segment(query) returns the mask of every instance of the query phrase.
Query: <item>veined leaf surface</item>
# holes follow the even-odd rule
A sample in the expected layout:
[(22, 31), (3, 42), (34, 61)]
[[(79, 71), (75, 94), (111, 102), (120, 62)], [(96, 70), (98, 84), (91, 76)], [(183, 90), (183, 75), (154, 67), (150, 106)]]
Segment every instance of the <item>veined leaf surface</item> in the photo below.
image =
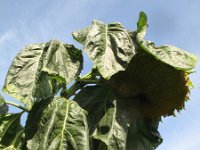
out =
[[(45, 150), (49, 149), (54, 150), (61, 150), (65, 149), (74, 150), (89, 150), (89, 138), (88, 127), (86, 117), (86, 111), (85, 111), (79, 107), (79, 106), (76, 102), (67, 100), (67, 99), (59, 97), (56, 97), (49, 103), (47, 107), (39, 106), (43, 107), (41, 113), (40, 118), (34, 117), (35, 111), (31, 111), (30, 114), (32, 119), (27, 122), (27, 127), (30, 127), (29, 128), (26, 132), (26, 128), (24, 133), (28, 134), (32, 134), (32, 138), (28, 140), (27, 145), (28, 149), (33, 150)], [(27, 131), (34, 131), (34, 129), (30, 129), (31, 127), (36, 128), (35, 133), (30, 133)], [(34, 122), (35, 126), (31, 126), (32, 122)]]
[(160, 46), (159, 47), (155, 46), (153, 42), (148, 41), (144, 40), (143, 39), (140, 43), (140, 45), (145, 51), (153, 56), (157, 59), (177, 69), (178, 70), (182, 70), (188, 72), (190, 72), (195, 66), (197, 61), (197, 57), (196, 56), (185, 51), (179, 48), (172, 46), (168, 45)]
[(84, 44), (84, 49), (88, 55), (92, 60), (97, 67), (102, 76), (106, 79), (108, 79), (117, 72), (125, 70), (126, 66), (127, 66), (134, 55), (135, 53), (135, 48), (129, 35), (127, 30), (123, 28), (123, 26), (119, 23), (114, 23), (106, 25), (99, 21), (93, 21), (92, 25), (82, 30), (73, 33), (73, 35), (74, 39), (83, 44)]
[(3, 91), (24, 103), (30, 110), (35, 101), (40, 101), (40, 99), (44, 99), (53, 96), (57, 91), (62, 83), (66, 83), (67, 84), (73, 80), (80, 72), (82, 68), (82, 56), (81, 51), (75, 48), (74, 46), (65, 44), (55, 40), (53, 40), (47, 43), (34, 44), (27, 46), (17, 55), (12, 64), (8, 72), (3, 90)]
[(0, 149), (7, 150), (21, 150), (21, 148), (23, 141), (23, 128), (20, 124), (20, 118), (22, 113), (19, 113), (15, 114), (5, 114), (0, 116)]

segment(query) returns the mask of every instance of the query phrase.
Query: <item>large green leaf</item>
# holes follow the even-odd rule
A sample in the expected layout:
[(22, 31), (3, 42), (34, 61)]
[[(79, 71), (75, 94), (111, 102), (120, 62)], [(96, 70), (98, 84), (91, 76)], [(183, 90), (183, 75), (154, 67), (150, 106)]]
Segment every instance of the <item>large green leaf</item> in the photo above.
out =
[(0, 115), (4, 114), (8, 111), (8, 107), (5, 102), (4, 98), (0, 95)]
[(0, 117), (0, 149), (7, 150), (21, 150), (21, 148), (23, 141), (23, 128), (20, 124), (20, 118), (22, 113), (19, 113), (15, 114), (5, 114)]
[(19, 130), (16, 136), (13, 140), (12, 143), (8, 146), (0, 145), (0, 149), (3, 150), (22, 150), (22, 146), (24, 141), (24, 130)]
[(96, 85), (97, 86), (88, 86), (84, 88), (76, 95), (75, 96), (74, 100), (85, 110), (88, 112), (88, 121), (89, 125), (90, 133), (93, 133), (99, 121), (103, 116), (105, 113), (105, 108), (111, 103), (112, 105), (112, 99), (109, 97), (111, 96), (110, 91), (108, 88)]
[[(31, 110), (30, 110), (26, 121), (25, 130), (25, 141), (31, 140), (34, 136), (38, 130), (39, 126), (39, 123), (41, 118), (43, 114), (43, 112), (46, 108), (47, 110), (48, 105), (52, 102), (53, 98), (47, 98), (49, 99), (44, 99), (39, 102), (36, 102), (33, 106)], [(26, 147), (26, 144), (23, 146)]]
[(155, 46), (153, 42), (142, 40), (144, 41), (140, 42), (140, 46), (147, 52), (152, 55), (157, 59), (177, 69), (178, 70), (183, 70), (187, 72), (190, 72), (195, 66), (197, 61), (197, 57), (196, 56), (176, 47), (168, 45), (160, 46), (159, 47)]
[[(32, 137), (28, 136), (29, 140), (27, 142), (27, 148), (31, 150), (45, 150), (49, 149), (54, 150), (60, 150), (64, 149), (73, 150), (89, 150), (89, 138), (88, 127), (86, 117), (86, 111), (80, 108), (76, 102), (67, 100), (67, 99), (59, 97), (55, 97), (51, 102), (47, 102), (48, 106), (38, 105), (38, 109), (34, 108), (35, 112), (31, 110), (30, 114), (29, 114), (31, 118), (27, 123), (28, 130), (24, 129), (26, 134), (31, 134)], [(37, 113), (38, 110), (41, 114)], [(36, 129), (30, 129), (34, 127)], [(30, 125), (33, 123), (35, 125)], [(36, 114), (36, 117), (33, 115)]]
[(88, 111), (88, 122), (90, 133), (92, 136), (93, 140), (95, 139), (99, 141), (98, 144), (94, 143), (92, 148), (90, 149), (99, 150), (121, 150), (125, 149), (126, 137), (126, 133), (123, 128), (119, 125), (116, 119), (116, 112), (117, 110), (115, 97), (109, 88), (102, 86), (88, 86), (81, 90), (76, 96), (74, 100), (83, 108)]
[[(125, 150), (126, 146), (126, 134), (127, 136), (126, 130), (123, 129), (119, 124), (116, 119), (117, 115), (116, 114), (117, 112), (116, 101), (113, 101), (113, 106), (109, 108), (107, 108), (105, 114), (99, 122), (97, 127), (93, 134), (92, 135), (93, 138), (103, 142), (102, 144), (101, 142), (98, 148), (100, 150), (106, 149), (104, 150)], [(105, 145), (106, 143), (106, 147)]]
[(112, 91), (107, 87), (100, 85), (94, 86), (88, 86), (84, 88), (75, 96), (74, 100), (84, 109), (88, 112), (88, 123), (91, 137), (91, 141), (93, 145), (91, 149), (98, 150), (139, 150), (143, 150), (142, 148), (146, 148), (145, 150), (152, 150), (156, 148), (162, 141), (158, 131), (157, 132), (158, 126), (158, 122), (161, 120), (155, 121), (148, 120), (146, 119), (142, 119), (130, 118), (125, 114), (128, 114), (127, 109), (117, 106), (119, 103), (118, 98), (116, 98)]
[(22, 101), (30, 110), (35, 101), (39, 101), (40, 99), (44, 99), (52, 96), (56, 93), (59, 88), (61, 84), (65, 83), (67, 84), (73, 80), (80, 72), (82, 68), (82, 56), (81, 51), (75, 48), (74, 46), (65, 44), (55, 40), (48, 42), (49, 43), (34, 44), (27, 46), (17, 55), (12, 64), (8, 72), (3, 90), (5, 92), (11, 96)]
[(88, 55), (92, 60), (97, 67), (99, 71), (104, 78), (108, 79), (117, 72), (125, 70), (125, 69), (134, 55), (135, 53), (135, 48), (129, 35), (127, 30), (123, 28), (123, 26), (119, 23), (114, 23), (106, 25), (99, 21), (93, 21), (92, 25), (87, 28), (84, 29), (73, 33), (73, 35), (74, 39), (83, 44), (84, 44), (84, 49)]
[(144, 36), (145, 36), (148, 25), (147, 24), (147, 17), (144, 12), (141, 12), (139, 18), (137, 25), (137, 34), (136, 38), (137, 42), (142, 49), (153, 56), (157, 59), (177, 69), (178, 70), (185, 70), (183, 71), (189, 72), (194, 68), (196, 64), (197, 58), (196, 56), (185, 51), (179, 48), (169, 45), (159, 46), (155, 46), (155, 44), (154, 43), (150, 41), (144, 40)]

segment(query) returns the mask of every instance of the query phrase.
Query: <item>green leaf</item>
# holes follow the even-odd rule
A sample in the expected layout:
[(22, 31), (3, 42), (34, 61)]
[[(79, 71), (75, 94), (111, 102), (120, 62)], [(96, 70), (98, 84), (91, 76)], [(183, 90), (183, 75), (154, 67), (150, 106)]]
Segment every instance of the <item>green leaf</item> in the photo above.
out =
[(142, 119), (138, 119), (134, 121), (133, 122), (130, 126), (128, 133), (127, 142), (127, 149), (134, 150), (155, 150), (162, 142), (163, 141), (158, 131), (157, 132), (158, 126), (160, 119), (154, 120)]
[(45, 57), (43, 61), (43, 64), (42, 71), (46, 72), (51, 75), (56, 75), (53, 77), (63, 79), (66, 84), (70, 83), (73, 80), (79, 75), (82, 69), (82, 65), (83, 61), (82, 52), (76, 48), (72, 45), (62, 43), (62, 42), (57, 41), (53, 40), (55, 41), (51, 41), (45, 45), (49, 48), (48, 49), (45, 55)]
[(187, 52), (183, 50), (173, 46), (167, 45), (156, 47), (153, 42), (148, 41), (144, 40), (143, 39), (140, 43), (139, 41), (140, 46), (148, 53), (155, 57), (157, 59), (177, 69), (178, 70), (182, 70), (188, 72), (190, 72), (195, 66), (197, 61), (197, 57), (194, 55)]
[[(76, 101), (83, 109), (87, 111), (89, 115), (88, 117), (88, 121), (89, 125), (90, 133), (94, 132), (99, 121), (103, 116), (105, 112), (105, 109), (107, 104), (107, 100), (109, 100), (110, 92), (111, 91), (107, 88), (103, 86), (99, 86), (97, 85), (95, 86), (88, 86), (82, 89), (79, 93), (75, 95), (74, 101)], [(111, 103), (112, 105), (112, 102)]]
[(92, 149), (97, 150), (126, 150), (124, 149), (131, 150), (152, 150), (158, 146), (162, 141), (162, 139), (158, 131), (158, 124), (160, 120), (152, 121), (154, 120), (142, 119), (130, 118), (126, 115), (128, 114), (127, 109), (122, 109), (122, 107), (118, 106), (119, 100), (108, 87), (100, 85), (94, 86), (88, 86), (84, 88), (75, 96), (74, 100), (84, 109), (88, 112), (88, 123), (91, 137)]
[(135, 40), (139, 43), (143, 40), (146, 34), (148, 26), (147, 21), (147, 17), (145, 13), (143, 12), (141, 12), (139, 16), (139, 18), (137, 24), (137, 32), (136, 39), (133, 40)]
[[(43, 112), (46, 108), (47, 110), (48, 105), (52, 102), (53, 99), (51, 98), (47, 98), (49, 99), (44, 99), (39, 102), (36, 102), (33, 106), (31, 110), (30, 110), (26, 121), (25, 130), (25, 141), (31, 140), (38, 130), (40, 120), (43, 114)], [(23, 146), (26, 147), (26, 145)]]
[(0, 95), (0, 115), (4, 114), (8, 112), (8, 107), (6, 103), (5, 102), (4, 98)]
[(98, 144), (94, 142), (92, 147), (91, 149), (97, 150), (121, 150), (125, 149), (126, 136), (126, 132), (124, 130), (118, 123), (116, 119), (116, 112), (117, 112), (115, 96), (113, 94), (110, 90), (110, 89), (104, 86), (88, 86), (83, 89), (78, 93), (74, 99), (83, 109), (87, 110), (88, 114), (88, 122), (90, 133), (91, 136), (92, 134), (92, 140), (94, 141), (94, 139), (99, 140)]
[[(46, 149), (57, 150), (67, 149), (78, 150), (89, 150), (89, 138), (88, 127), (86, 117), (86, 111), (80, 108), (76, 102), (67, 100), (66, 98), (57, 97), (49, 102), (48, 106), (38, 105), (38, 109), (34, 108), (32, 109), (36, 111), (31, 110), (28, 119), (26, 127), (28, 127), (28, 131), (26, 128), (25, 131), (26, 135), (31, 134), (28, 138), (27, 144), (27, 148), (31, 150), (48, 150)], [(37, 113), (38, 111), (42, 114)], [(34, 118), (34, 113), (36, 115)], [(30, 124), (34, 123), (34, 125)]]
[[(116, 119), (117, 115), (116, 114), (117, 112), (116, 101), (117, 100), (113, 101), (113, 106), (109, 108), (107, 108), (105, 114), (99, 122), (97, 128), (92, 135), (94, 139), (100, 140), (101, 141), (105, 143), (103, 144), (101, 143), (98, 148), (100, 150), (104, 149), (111, 150), (125, 150), (126, 144), (126, 137), (127, 133), (126, 132), (119, 124)], [(103, 145), (106, 144), (106, 147)]]
[(155, 57), (157, 59), (177, 69), (178, 70), (182, 70), (188, 72), (190, 72), (195, 66), (197, 61), (197, 57), (196, 56), (185, 51), (176, 47), (168, 45), (160, 46), (155, 46), (155, 44), (153, 42), (144, 40), (145, 35), (147, 30), (148, 25), (147, 24), (147, 17), (145, 13), (141, 11), (137, 25), (137, 33), (136, 40), (140, 47), (148, 53)]
[(10, 146), (6, 147), (2, 145), (0, 145), (0, 149), (3, 150), (21, 150), (19, 149), (14, 148), (16, 147)]
[(145, 13), (144, 12), (140, 12), (139, 17), (137, 24), (137, 31), (140, 32), (146, 25), (147, 27), (147, 17)]
[(56, 93), (62, 84), (67, 84), (69, 83), (78, 76), (82, 68), (82, 56), (81, 51), (77, 49), (73, 46), (54, 40), (47, 43), (35, 44), (26, 46), (16, 57), (13, 62), (8, 72), (3, 90), (3, 91), (17, 99), (18, 99), (22, 102), (30, 109), (35, 102), (52, 96)]
[(125, 70), (125, 69), (131, 60), (135, 53), (135, 48), (129, 35), (127, 30), (123, 28), (123, 26), (119, 23), (114, 23), (106, 25), (99, 21), (93, 21), (92, 25), (82, 30), (73, 33), (73, 35), (74, 39), (83, 44), (84, 44), (84, 49), (90, 58), (94, 63), (97, 67), (101, 75), (106, 79), (108, 79), (117, 72)]
[(20, 124), (20, 118), (22, 113), (18, 113), (16, 114), (5, 114), (0, 117), (0, 148), (4, 150), (20, 150), (23, 142), (23, 128)]

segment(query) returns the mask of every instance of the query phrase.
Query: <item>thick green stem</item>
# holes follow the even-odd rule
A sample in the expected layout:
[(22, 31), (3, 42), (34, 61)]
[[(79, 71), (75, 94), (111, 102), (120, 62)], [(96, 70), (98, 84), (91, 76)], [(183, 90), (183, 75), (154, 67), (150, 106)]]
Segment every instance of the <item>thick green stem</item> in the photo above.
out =
[(75, 82), (67, 91), (67, 95), (64, 97), (68, 99), (75, 94), (76, 91), (84, 87), (85, 84), (79, 83), (80, 82)]
[(90, 84), (98, 84), (100, 83), (99, 79), (96, 78), (97, 71), (96, 67), (93, 67), (92, 71), (88, 72), (87, 74), (82, 77), (77, 78), (76, 82), (67, 90), (65, 89), (62, 90), (61, 95), (66, 98), (68, 99), (75, 94), (77, 90), (82, 89), (85, 85)]
[(30, 111), (26, 108), (20, 105), (9, 101), (5, 101), (6, 104), (11, 105), (20, 109), (26, 112), (28, 112)]

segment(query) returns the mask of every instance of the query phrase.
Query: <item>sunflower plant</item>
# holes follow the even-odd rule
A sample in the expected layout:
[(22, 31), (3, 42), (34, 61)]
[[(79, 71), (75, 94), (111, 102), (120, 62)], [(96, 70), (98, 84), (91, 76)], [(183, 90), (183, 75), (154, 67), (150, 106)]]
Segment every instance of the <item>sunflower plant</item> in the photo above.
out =
[[(148, 27), (146, 14), (141, 11), (137, 24), (137, 28), (134, 32), (124, 28), (121, 23), (117, 23), (105, 24), (95, 19), (91, 25), (81, 30), (75, 31), (72, 35), (74, 39), (83, 45), (83, 49), (92, 61), (94, 65), (86, 75), (82, 76), (80, 74), (83, 67), (83, 58), (82, 51), (77, 48), (73, 45), (64, 43), (57, 40), (52, 40), (46, 43), (32, 44), (25, 47), (21, 51), (14, 59), (10, 67), (6, 77), (3, 92), (22, 102), (23, 106), (5, 100), (0, 95), (0, 148), (6, 150), (101, 150), (153, 150), (161, 144), (163, 140), (158, 131), (158, 127), (161, 117), (170, 116), (184, 109), (185, 102), (189, 99), (189, 94), (192, 83), (189, 79), (189, 74), (193, 72), (197, 60), (196, 56), (173, 46), (167, 45), (157, 46), (152, 42), (144, 39)], [(10, 113), (8, 110), (8, 105), (12, 105), (21, 109), (22, 111), (18, 113)], [(20, 119), (23, 113), (29, 113), (24, 127), (20, 123)]]

